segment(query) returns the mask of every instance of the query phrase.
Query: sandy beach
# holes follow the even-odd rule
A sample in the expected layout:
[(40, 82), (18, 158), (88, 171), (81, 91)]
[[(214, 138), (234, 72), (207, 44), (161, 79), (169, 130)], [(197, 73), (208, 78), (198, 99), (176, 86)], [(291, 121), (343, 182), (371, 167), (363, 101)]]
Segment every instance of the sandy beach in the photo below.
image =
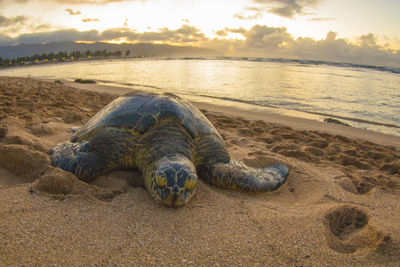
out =
[(186, 206), (176, 209), (160, 206), (148, 194), (141, 183), (141, 174), (134, 171), (116, 171), (97, 178), (89, 184), (80, 181), (73, 175), (51, 166), (48, 153), (53, 146), (70, 138), (74, 128), (79, 127), (110, 101), (130, 89), (100, 85), (88, 85), (32, 79), (0, 77), (0, 266), (94, 265), (227, 266), (399, 266), (400, 259), (400, 137), (392, 136), (339, 125), (282, 116), (259, 111), (246, 111), (202, 103), (195, 103), (218, 129), (225, 141), (232, 158), (242, 160), (250, 166), (263, 167), (279, 161), (290, 166), (290, 173), (286, 183), (277, 192), (250, 194), (225, 190), (200, 182), (195, 196)]

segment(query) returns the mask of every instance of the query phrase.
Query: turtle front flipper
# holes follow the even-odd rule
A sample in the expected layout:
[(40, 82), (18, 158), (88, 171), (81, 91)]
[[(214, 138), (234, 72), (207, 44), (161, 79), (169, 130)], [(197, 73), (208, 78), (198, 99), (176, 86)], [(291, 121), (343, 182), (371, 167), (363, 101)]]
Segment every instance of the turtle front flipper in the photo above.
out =
[(53, 166), (57, 167), (74, 174), (79, 178), (84, 181), (89, 181), (93, 178), (107, 171), (108, 171), (107, 166), (104, 159), (98, 153), (90, 151), (90, 141), (85, 141), (83, 142), (75, 142), (77, 143), (68, 142), (62, 143), (53, 148), (50, 152), (51, 154), (51, 162)]
[(203, 178), (211, 184), (225, 188), (230, 189), (252, 192), (260, 192), (273, 191), (279, 188), (285, 181), (289, 171), (286, 165), (279, 164), (264, 168), (254, 168), (246, 166), (243, 162), (231, 160), (227, 163), (217, 163), (203, 171), (202, 174)]

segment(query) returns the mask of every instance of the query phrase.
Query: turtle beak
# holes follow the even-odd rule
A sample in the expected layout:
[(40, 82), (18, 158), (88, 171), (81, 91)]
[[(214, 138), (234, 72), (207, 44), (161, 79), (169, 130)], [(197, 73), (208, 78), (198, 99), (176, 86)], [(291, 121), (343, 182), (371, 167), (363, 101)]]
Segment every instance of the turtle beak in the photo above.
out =
[(171, 207), (179, 207), (184, 205), (188, 202), (190, 198), (188, 193), (185, 189), (181, 190), (175, 185), (174, 187), (168, 189), (171, 191), (169, 193), (163, 201), (162, 199), (162, 204)]

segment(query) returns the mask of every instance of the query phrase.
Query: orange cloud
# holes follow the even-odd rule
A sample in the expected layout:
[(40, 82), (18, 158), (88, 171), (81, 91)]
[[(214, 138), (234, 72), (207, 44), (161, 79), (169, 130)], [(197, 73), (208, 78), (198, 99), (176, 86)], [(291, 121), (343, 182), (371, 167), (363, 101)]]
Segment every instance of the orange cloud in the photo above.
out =
[[(329, 32), (325, 39), (317, 40), (307, 37), (295, 38), (283, 27), (271, 27), (264, 25), (255, 25), (249, 29), (239, 28), (226, 28), (215, 32), (220, 37), (212, 39), (208, 38), (197, 28), (186, 24), (177, 29), (162, 28), (156, 31), (137, 32), (126, 27), (109, 29), (102, 32), (96, 30), (86, 31), (79, 31), (75, 29), (71, 29), (47, 32), (24, 34), (14, 38), (0, 33), (0, 46), (28, 43), (58, 42), (65, 41), (84, 41), (91, 42), (123, 39), (132, 42), (189, 44), (205, 48), (216, 49), (228, 56), (304, 59), (324, 61), (347, 62), (352, 63), (400, 67), (400, 52), (377, 44), (377, 37), (372, 33), (360, 36), (355, 44), (345, 39), (338, 38), (336, 32)], [(231, 39), (221, 38), (229, 33), (237, 33), (242, 35), (244, 39)]]
[(75, 11), (73, 10), (69, 8), (64, 10), (69, 13), (71, 15), (79, 15), (82, 13), (78, 10), (79, 11)]
[(7, 17), (0, 15), (0, 27), (5, 27), (12, 26), (12, 25), (25, 23), (28, 19), (28, 17), (22, 15), (13, 17)]
[(101, 20), (97, 18), (84, 18), (80, 21), (87, 23), (88, 22), (97, 22)]
[[(138, 1), (147, 1), (145, 0), (42, 0), (40, 1), (47, 2), (55, 2), (63, 4), (72, 4), (76, 5), (80, 4), (95, 5), (105, 5), (111, 3), (119, 2)], [(31, 1), (33, 0), (0, 0), (0, 5), (8, 3), (19, 3), (17, 4), (26, 3)]]

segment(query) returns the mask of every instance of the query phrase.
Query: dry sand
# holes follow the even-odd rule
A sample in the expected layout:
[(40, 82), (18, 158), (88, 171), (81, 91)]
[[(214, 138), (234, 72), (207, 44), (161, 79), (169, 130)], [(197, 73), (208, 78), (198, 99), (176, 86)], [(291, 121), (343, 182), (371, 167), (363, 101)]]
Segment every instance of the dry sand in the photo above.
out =
[[(98, 92), (82, 91), (51, 82), (28, 79), (0, 77), (0, 265), (165, 265), (228, 266), (279, 265), (302, 266), (368, 265), (399, 266), (400, 260), (400, 138), (337, 125), (331, 125), (256, 112), (249, 112), (203, 104), (198, 104), (221, 133), (233, 158), (242, 160), (250, 166), (262, 167), (280, 161), (289, 165), (291, 169), (287, 182), (278, 191), (271, 193), (249, 194), (220, 189), (201, 182), (194, 198), (184, 207), (176, 209), (163, 207), (153, 201), (142, 186), (139, 173), (132, 171), (117, 171), (98, 178), (90, 184), (79, 181), (75, 176), (50, 166), (47, 151), (56, 144), (69, 138), (74, 127), (78, 127), (116, 96), (100, 92), (111, 89), (94, 85), (76, 86)], [(122, 93), (124, 89), (113, 88), (115, 94)]]

